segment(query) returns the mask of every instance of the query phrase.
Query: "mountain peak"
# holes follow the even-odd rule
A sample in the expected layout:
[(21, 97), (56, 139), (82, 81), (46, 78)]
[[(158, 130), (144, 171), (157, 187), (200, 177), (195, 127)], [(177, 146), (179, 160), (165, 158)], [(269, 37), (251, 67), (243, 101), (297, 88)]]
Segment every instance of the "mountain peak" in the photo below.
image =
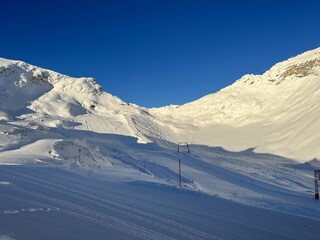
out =
[(2, 67), (3, 65), (3, 67), (13, 64), (17, 63), (18, 61), (11, 60), (3, 58), (0, 57), (0, 67)]
[(292, 79), (301, 78), (305, 77), (309, 75), (318, 75), (320, 72), (320, 48), (315, 48), (317, 49), (311, 50), (306, 52), (274, 65), (270, 70), (263, 74), (267, 78), (272, 79), (275, 84), (279, 84), (287, 79)]
[[(99, 109), (103, 111), (115, 104), (119, 104), (123, 103), (121, 100), (103, 91), (101, 87), (94, 78), (75, 78), (46, 69), (40, 68), (24, 62), (5, 59), (1, 57), (0, 62), (0, 89), (1, 93), (0, 100), (0, 108), (3, 114), (1, 114), (3, 118), (12, 118), (26, 113), (30, 113), (30, 110), (40, 114), (64, 116), (72, 116), (86, 113), (98, 108), (93, 107), (100, 101), (104, 102)], [(103, 95), (104, 100), (98, 99)]]

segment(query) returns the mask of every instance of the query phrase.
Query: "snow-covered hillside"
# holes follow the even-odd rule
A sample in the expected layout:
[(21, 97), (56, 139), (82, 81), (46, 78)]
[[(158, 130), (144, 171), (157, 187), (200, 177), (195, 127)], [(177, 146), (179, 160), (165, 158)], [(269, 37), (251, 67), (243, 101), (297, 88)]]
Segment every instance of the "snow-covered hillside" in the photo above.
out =
[[(320, 112), (318, 108), (320, 97), (320, 48), (278, 64), (262, 75), (246, 75), (232, 85), (218, 92), (181, 106), (172, 106), (155, 109), (148, 109), (126, 103), (106, 92), (91, 78), (74, 78), (18, 61), (0, 59), (0, 238), (20, 239), (26, 236), (30, 239), (89, 239), (93, 233), (95, 239), (105, 239), (106, 232), (116, 239), (276, 239), (314, 238), (317, 234), (320, 216), (319, 203), (313, 200), (313, 170), (320, 168), (319, 160), (305, 161), (320, 157), (320, 151), (317, 145), (320, 139), (318, 131)], [(179, 191), (179, 159), (182, 164), (182, 191)], [(189, 152), (185, 144), (180, 143), (178, 153), (177, 142), (188, 142)], [(302, 220), (308, 227), (308, 231), (303, 232)], [(73, 230), (84, 225), (83, 231)], [(248, 211), (254, 217), (247, 218)], [(276, 229), (272, 221), (278, 222)], [(237, 235), (242, 231), (242, 238)], [(195, 202), (201, 203), (199, 208)]]
[(0, 239), (13, 240), (25, 239), (40, 240), (44, 239), (53, 240), (59, 239), (63, 240), (76, 239), (85, 240), (89, 239), (100, 240), (108, 239), (121, 240), (148, 240), (152, 239), (163, 240), (257, 240), (285, 240), (318, 239), (320, 223), (318, 219), (268, 210), (258, 207), (247, 206), (223, 199), (185, 190), (180, 192), (173, 188), (158, 184), (148, 184), (136, 182), (130, 183), (123, 183), (98, 179), (93, 176), (78, 175), (58, 168), (49, 167), (4, 166), (0, 168)]
[(130, 104), (124, 102), (118, 98), (102, 90), (93, 78), (74, 78), (48, 70), (33, 66), (29, 64), (19, 61), (14, 61), (0, 58), (0, 119), (8, 121), (13, 120), (16, 124), (18, 119), (27, 123), (39, 125), (46, 127), (57, 127), (78, 129), (103, 133), (109, 133), (125, 135), (137, 137), (140, 142), (145, 142), (156, 141), (160, 142), (169, 140), (163, 132), (156, 125), (146, 109)]
[(33, 66), (24, 62), (0, 59), (0, 118), (6, 120), (19, 120), (36, 123), (46, 127), (60, 127), (86, 130), (102, 133), (118, 134), (137, 137), (139, 142), (158, 142), (165, 146), (170, 142), (188, 142), (213, 146), (220, 146), (232, 151), (240, 151), (253, 148), (255, 152), (264, 153), (270, 153), (303, 161), (320, 158), (320, 150), (317, 146), (320, 139), (317, 128), (320, 124), (320, 111), (318, 107), (320, 99), (320, 47), (277, 64), (262, 75), (246, 75), (230, 86), (193, 102), (180, 106), (172, 106), (154, 109), (146, 109), (133, 104), (128, 104), (106, 92), (91, 78), (74, 78), (48, 70)]
[(303, 161), (315, 158), (320, 158), (320, 149), (317, 145), (320, 141), (320, 135), (317, 130), (320, 125), (320, 47), (277, 64), (261, 75), (245, 75), (233, 84), (216, 93), (211, 94), (193, 102), (180, 106), (173, 106), (149, 110), (156, 120), (172, 140), (215, 146), (220, 146), (233, 151), (239, 151), (255, 147), (255, 152), (275, 154)]

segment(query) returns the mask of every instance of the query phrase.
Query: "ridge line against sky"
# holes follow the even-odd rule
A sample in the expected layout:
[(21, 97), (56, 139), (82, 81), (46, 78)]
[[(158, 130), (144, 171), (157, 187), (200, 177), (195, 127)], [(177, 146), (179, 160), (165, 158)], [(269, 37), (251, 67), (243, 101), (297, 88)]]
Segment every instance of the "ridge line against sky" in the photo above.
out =
[(57, 1), (51, 2), (18, 0), (2, 2), (3, 12), (0, 17), (2, 24), (0, 43), (0, 57), (21, 60), (31, 64), (75, 77), (95, 77), (104, 90), (126, 101), (147, 107), (156, 107), (173, 104), (181, 104), (195, 100), (207, 94), (215, 92), (231, 84), (245, 74), (261, 74), (276, 63), (320, 46), (320, 33), (317, 29), (320, 25), (318, 10), (320, 6), (320, 1), (293, 1), (285, 0), (264, 2), (251, 0), (243, 1), (190, 1), (186, 0), (164, 1), (149, 1), (145, 0), (127, 1)]

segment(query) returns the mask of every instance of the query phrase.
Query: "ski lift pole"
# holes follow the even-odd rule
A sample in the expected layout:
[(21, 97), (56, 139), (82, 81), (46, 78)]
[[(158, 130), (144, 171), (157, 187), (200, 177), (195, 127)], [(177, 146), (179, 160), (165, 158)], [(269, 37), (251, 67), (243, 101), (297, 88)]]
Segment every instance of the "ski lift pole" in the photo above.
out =
[(315, 192), (315, 199), (318, 200), (319, 200), (319, 190), (318, 183), (320, 176), (320, 170), (314, 170), (314, 176)]
[(181, 160), (179, 157), (179, 184), (180, 190), (182, 187), (182, 183), (181, 170)]

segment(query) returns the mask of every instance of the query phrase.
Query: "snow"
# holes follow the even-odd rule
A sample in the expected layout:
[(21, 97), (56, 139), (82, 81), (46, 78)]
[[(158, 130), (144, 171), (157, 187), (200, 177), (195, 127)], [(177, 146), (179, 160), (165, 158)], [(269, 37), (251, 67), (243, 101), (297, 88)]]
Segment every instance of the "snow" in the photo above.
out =
[(5, 234), (17, 239), (107, 239), (172, 239), (304, 239), (317, 239), (320, 220), (247, 206), (202, 194), (184, 190), (178, 191), (174, 188), (163, 185), (134, 182), (130, 183), (113, 182), (98, 179), (91, 176), (80, 176), (57, 168), (47, 167), (31, 167), (26, 166), (12, 167), (7, 166), (0, 169), (0, 175), (5, 176), (16, 186), (3, 191), (0, 200), (0, 233), (5, 229)]
[(175, 142), (184, 141), (213, 146), (220, 146), (233, 151), (240, 151), (255, 147), (255, 152), (264, 153), (270, 153), (294, 159), (303, 162), (316, 158), (320, 159), (320, 149), (316, 146), (320, 139), (320, 135), (315, 132), (319, 125), (320, 113), (318, 106), (320, 90), (319, 76), (320, 72), (320, 47), (278, 64), (273, 67), (262, 75), (245, 75), (232, 85), (223, 89), (217, 93), (211, 94), (193, 102), (181, 106), (173, 107), (173, 106), (149, 110), (155, 118), (157, 123)]
[[(227, 88), (182, 106), (171, 106), (155, 109), (148, 109), (127, 103), (103, 90), (93, 78), (75, 78), (30, 65), (24, 62), (0, 59), (0, 238), (15, 239), (105, 239), (106, 234), (113, 239), (301, 239), (316, 238), (320, 222), (319, 202), (314, 200), (313, 170), (320, 169), (320, 151), (317, 145), (320, 139), (317, 129), (320, 124), (320, 114), (318, 106), (320, 90), (320, 48), (307, 52), (276, 65), (262, 75), (246, 75)], [(179, 158), (182, 164), (182, 189), (179, 189)], [(177, 153), (177, 142), (188, 142), (190, 154), (182, 143)]]
[[(44, 135), (25, 132), (27, 138), (34, 140), (15, 145), (11, 149), (0, 153), (0, 164), (33, 165), (37, 166), (48, 165), (59, 167), (80, 173), (92, 172), (99, 178), (114, 182), (130, 182), (135, 181), (162, 184), (174, 187), (178, 187), (178, 158), (182, 160), (183, 188), (216, 196), (253, 206), (258, 206), (313, 217), (320, 217), (318, 209), (318, 203), (313, 200), (313, 169), (320, 168), (320, 162), (316, 160), (305, 164), (288, 159), (266, 154), (258, 154), (251, 151), (239, 152), (230, 152), (220, 148), (208, 147), (201, 145), (190, 145), (191, 154), (182, 145), (178, 154), (175, 146), (169, 149), (169, 143), (165, 148), (157, 143), (142, 144), (137, 142), (137, 138), (122, 135), (99, 133), (87, 130), (52, 128), (49, 135)], [(39, 132), (37, 128), (32, 131)]]
[(0, 235), (0, 240), (13, 240), (15, 239), (11, 237), (6, 235)]
[(0, 181), (0, 185), (10, 185), (10, 182), (6, 181)]
[(304, 162), (316, 158), (320, 158), (320, 151), (317, 145), (320, 139), (320, 134), (315, 134), (315, 130), (319, 124), (319, 116), (318, 103), (320, 91), (319, 79), (320, 69), (320, 47), (277, 64), (261, 75), (245, 75), (233, 84), (216, 93), (211, 94), (193, 102), (180, 106), (171, 106), (155, 109), (145, 109), (133, 104), (127, 104), (120, 99), (102, 90), (93, 78), (75, 78), (37, 67), (18, 61), (1, 59), (0, 89), (2, 93), (0, 104), (0, 117), (5, 120), (21, 118), (27, 121), (37, 118), (42, 120), (46, 119), (52, 124), (44, 126), (53, 127), (54, 121), (60, 121), (76, 128), (103, 133), (118, 134), (137, 137), (139, 142), (144, 143), (156, 141), (160, 143), (188, 141), (193, 143), (214, 146), (219, 146), (232, 151), (242, 151), (253, 147), (257, 153), (270, 153)]

